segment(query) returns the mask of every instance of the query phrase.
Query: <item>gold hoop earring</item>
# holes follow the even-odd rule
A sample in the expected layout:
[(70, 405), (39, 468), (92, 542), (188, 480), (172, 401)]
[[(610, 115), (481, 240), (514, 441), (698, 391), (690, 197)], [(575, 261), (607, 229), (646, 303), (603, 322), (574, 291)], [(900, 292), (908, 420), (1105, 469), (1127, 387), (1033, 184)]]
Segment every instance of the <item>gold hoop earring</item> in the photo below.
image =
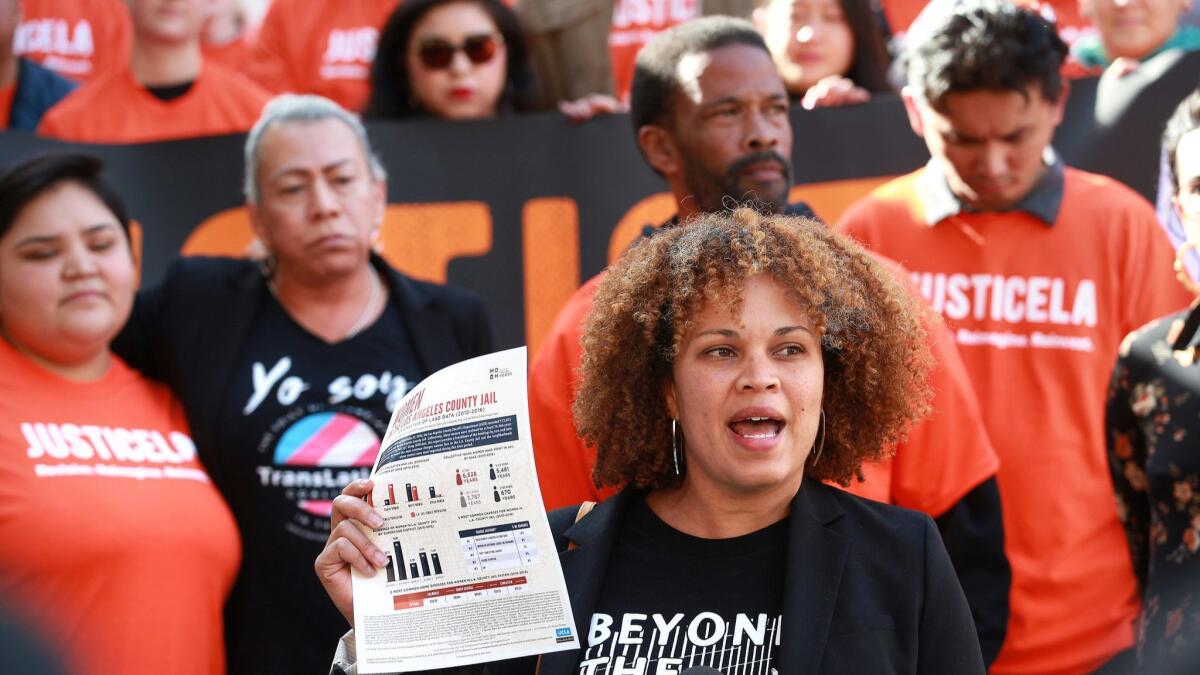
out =
[(819, 445), (814, 443), (816, 449), (812, 456), (812, 464), (814, 467), (818, 463), (822, 453), (826, 435), (826, 417), (822, 407), (820, 412), (819, 441)]

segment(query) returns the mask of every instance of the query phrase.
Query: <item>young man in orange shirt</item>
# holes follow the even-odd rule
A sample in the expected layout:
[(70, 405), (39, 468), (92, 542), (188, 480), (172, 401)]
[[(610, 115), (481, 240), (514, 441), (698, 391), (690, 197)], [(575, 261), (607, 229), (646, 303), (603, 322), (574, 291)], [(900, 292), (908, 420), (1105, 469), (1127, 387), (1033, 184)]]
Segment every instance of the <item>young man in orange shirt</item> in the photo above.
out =
[(848, 211), (840, 226), (875, 250), (904, 264), (929, 300), (953, 330), (1001, 462), (999, 480), (1013, 580), (1010, 621), (1005, 645), (992, 669), (993, 674), (1125, 672), (1138, 607), (1133, 576), (1107, 470), (1103, 425), (1106, 386), (1120, 340), (1129, 331), (1188, 302), (1170, 274), (1172, 254), (1149, 203), (1113, 180), (1063, 167), (1048, 144), (1062, 117), (1067, 88), (1060, 71), (1067, 49), (1052, 25), (1033, 10), (994, 0), (970, 0), (929, 19), (909, 47), (905, 101), (912, 127), (925, 141), (932, 158), (925, 168), (887, 184)]
[(23, 0), (23, 18), (17, 31), (14, 46), (16, 53), (62, 76), (82, 84), (87, 83), (108, 72), (125, 66), (129, 58), (132, 33), (128, 8), (123, 0)]
[[(639, 146), (648, 163), (665, 178), (678, 203), (678, 215), (665, 226), (674, 226), (692, 214), (723, 209), (728, 200), (756, 199), (762, 209), (812, 216), (806, 207), (789, 207), (786, 201), (791, 182), (792, 132), (788, 116), (788, 95), (763, 39), (749, 22), (710, 16), (677, 26), (655, 37), (639, 55), (632, 86), (631, 115)], [(1003, 551), (1004, 534), (995, 477), (997, 460), (982, 425), (974, 396), (952, 341), (940, 323), (929, 326), (937, 367), (932, 376), (934, 417), (914, 431), (889, 463), (866, 467), (867, 481), (849, 487), (856, 494), (921, 510), (935, 517), (973, 612), (985, 658), (989, 662), (999, 650), (1008, 614), (1009, 567)], [(531, 425), (540, 484), (547, 509), (603, 498), (612, 492), (597, 489), (590, 477), (596, 454), (576, 434), (571, 412), (581, 354), (581, 324), (599, 284), (600, 275), (583, 285), (560, 313), (531, 367), (529, 385)]]
[(381, 28), (400, 0), (273, 0), (263, 22), (243, 71), (271, 92), (313, 93), (329, 98), (351, 111), (361, 111), (369, 96), (369, 74)]
[(129, 66), (111, 72), (70, 95), (47, 113), (38, 129), (40, 134), (70, 141), (89, 143), (136, 143), (245, 132), (251, 127), (270, 95), (243, 76), (203, 60), (200, 43), (206, 0), (129, 0), (135, 38)]

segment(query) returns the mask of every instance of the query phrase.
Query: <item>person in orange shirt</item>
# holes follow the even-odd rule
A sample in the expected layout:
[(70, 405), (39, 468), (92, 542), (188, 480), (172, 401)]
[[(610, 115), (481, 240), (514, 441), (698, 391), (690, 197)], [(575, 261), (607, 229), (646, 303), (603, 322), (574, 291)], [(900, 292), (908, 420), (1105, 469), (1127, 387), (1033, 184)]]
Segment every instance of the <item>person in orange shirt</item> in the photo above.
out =
[(130, 55), (132, 32), (129, 12), (124, 0), (22, 0), (24, 6), (23, 19), (15, 35), (14, 49), (17, 53), (60, 75), (82, 84), (90, 82), (107, 73), (126, 66)]
[(48, 111), (37, 130), (39, 134), (69, 141), (89, 143), (133, 143), (245, 132), (252, 126), (270, 95), (241, 75), (203, 60), (200, 43), (206, 0), (130, 0), (134, 29), (133, 53), (128, 66), (113, 72), (73, 93)]
[(369, 76), (382, 24), (398, 5), (400, 0), (273, 0), (245, 66), (248, 75), (271, 92), (312, 93), (329, 98), (351, 111), (360, 111), (366, 103), (369, 92)]
[[(148, 381), (110, 351), (110, 343), (130, 315), (138, 276), (128, 234), (129, 219), (119, 195), (102, 179), (100, 161), (86, 155), (54, 155), (26, 161), (0, 176), (0, 392), (0, 557), (0, 598), (21, 608), (21, 617), (57, 647), (73, 674), (84, 675), (137, 672), (206, 675), (226, 673), (221, 613), (239, 564), (241, 545), (233, 517), (201, 465), (181, 406), (165, 386)], [(5, 653), (6, 672), (32, 672), (27, 664), (11, 662)]]
[[(678, 203), (678, 215), (667, 224), (685, 223), (694, 213), (718, 211), (751, 195), (764, 210), (812, 213), (785, 203), (791, 183), (792, 132), (788, 118), (788, 95), (763, 39), (748, 22), (739, 22), (752, 32), (739, 43), (710, 45), (704, 41), (707, 18), (673, 28), (652, 41), (639, 56), (632, 91), (632, 118), (638, 144), (649, 164), (666, 179)], [(1008, 614), (1009, 566), (1004, 554), (1004, 537), (996, 479), (997, 459), (981, 423), (977, 404), (951, 340), (939, 323), (929, 325), (937, 366), (932, 376), (936, 393), (933, 418), (915, 429), (890, 462), (863, 468), (868, 480), (848, 488), (859, 495), (916, 509), (935, 517), (969, 601), (987, 662), (999, 651)], [(535, 457), (544, 501), (548, 509), (606, 497), (612, 492), (599, 490), (591, 478), (596, 455), (577, 434), (571, 411), (578, 383), (576, 377), (581, 360), (580, 328), (604, 273), (582, 285), (558, 316), (530, 368), (529, 401)], [(682, 82), (680, 63), (702, 64), (691, 78)], [(732, 65), (717, 69), (718, 56), (729, 52), (739, 57)]]
[(913, 130), (924, 139), (932, 158), (923, 169), (885, 185), (851, 208), (839, 225), (869, 247), (904, 264), (955, 335), (1001, 462), (998, 474), (1012, 574), (1012, 613), (1003, 650), (992, 667), (993, 674), (1120, 672), (1129, 667), (1139, 601), (1108, 474), (1103, 428), (1105, 391), (1121, 337), (1149, 319), (1185, 305), (1188, 299), (1169, 274), (1172, 253), (1149, 204), (1116, 181), (1064, 167), (1048, 144), (1063, 115), (1067, 86), (1060, 72), (1067, 48), (1050, 23), (1034, 10), (1006, 2), (978, 0), (930, 16), (919, 41), (909, 45), (906, 105)]

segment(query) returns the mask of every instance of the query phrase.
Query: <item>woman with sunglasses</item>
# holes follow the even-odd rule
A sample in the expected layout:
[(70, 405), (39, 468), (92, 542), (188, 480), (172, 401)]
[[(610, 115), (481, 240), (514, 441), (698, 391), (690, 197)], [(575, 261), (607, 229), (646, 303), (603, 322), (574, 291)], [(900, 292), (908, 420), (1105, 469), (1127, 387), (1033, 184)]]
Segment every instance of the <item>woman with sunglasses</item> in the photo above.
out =
[(524, 40), (515, 14), (499, 0), (406, 0), (388, 19), (381, 33), (371, 75), (371, 94), (363, 115), (369, 118), (390, 119), (427, 116), (444, 119), (487, 119), (503, 113), (531, 109), (533, 98), (532, 75), (528, 62)]

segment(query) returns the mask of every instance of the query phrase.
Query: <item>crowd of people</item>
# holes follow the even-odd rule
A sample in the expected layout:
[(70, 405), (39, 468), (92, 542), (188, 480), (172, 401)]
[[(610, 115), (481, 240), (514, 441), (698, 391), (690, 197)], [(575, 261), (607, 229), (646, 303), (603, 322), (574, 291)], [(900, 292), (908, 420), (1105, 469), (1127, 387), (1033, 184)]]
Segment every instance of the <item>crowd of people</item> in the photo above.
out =
[[(1200, 156), (1200, 68), (1161, 129), (1160, 211), (1120, 180), (1067, 166), (1053, 145), (1075, 77), (1132, 78), (1200, 50), (1200, 32), (1189, 0), (932, 0), (340, 0), (0, 0), (0, 127), (85, 144), (124, 144), (244, 133), (244, 203), (257, 242), (253, 258), (178, 258), (157, 282), (141, 287), (131, 215), (96, 158), (73, 150), (0, 164), (0, 611), (40, 638), (63, 673), (356, 673), (350, 569), (374, 575), (387, 559), (362, 533), (383, 523), (369, 502), (369, 472), (396, 402), (433, 371), (494, 349), (488, 306), (470, 291), (413, 279), (377, 254), (389, 179), (362, 120), (481, 120), (555, 108), (576, 124), (599, 115), (627, 114), (641, 158), (665, 183), (677, 210), (567, 300), (530, 365), (529, 406), (535, 460), (582, 642), (580, 650), (465, 668), (480, 673), (668, 672), (1110, 674), (1195, 672), (1200, 658)], [(877, 97), (899, 97), (930, 161), (861, 198), (832, 224), (789, 198), (795, 172), (791, 108), (853, 106)], [(685, 635), (643, 665), (617, 660), (618, 644), (584, 629), (599, 617), (704, 615), (734, 623), (763, 617), (779, 647), (762, 662), (692, 651)]]

